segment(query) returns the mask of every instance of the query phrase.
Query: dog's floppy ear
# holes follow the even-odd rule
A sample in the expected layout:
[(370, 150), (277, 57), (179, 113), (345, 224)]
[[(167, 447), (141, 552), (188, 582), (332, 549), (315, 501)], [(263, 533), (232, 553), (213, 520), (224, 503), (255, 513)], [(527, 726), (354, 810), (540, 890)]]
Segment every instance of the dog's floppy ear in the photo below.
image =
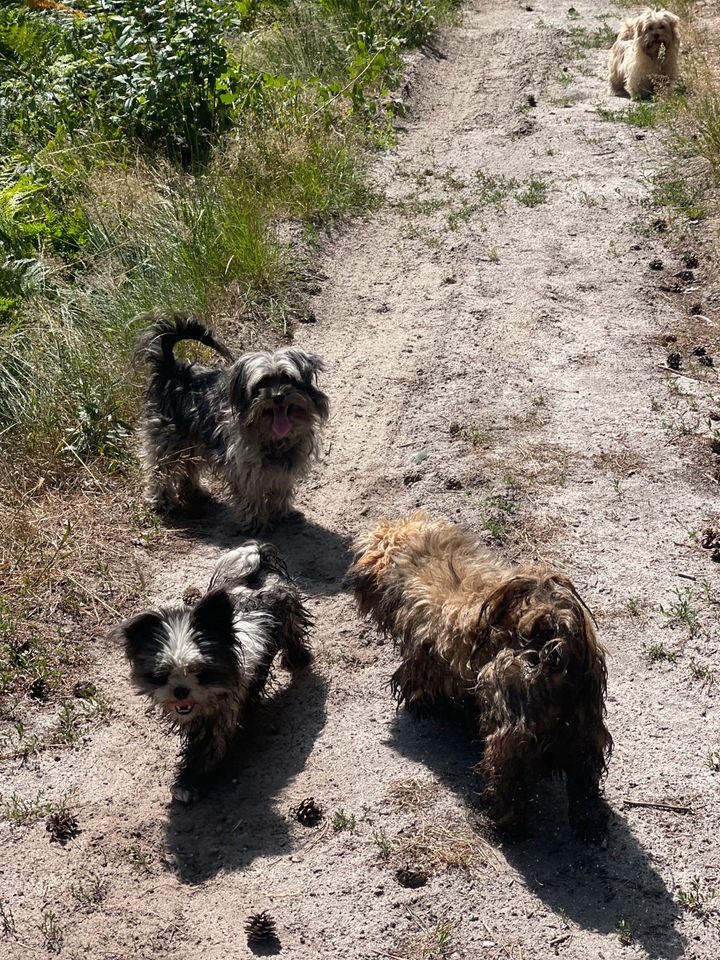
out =
[(315, 355), (296, 348), (289, 348), (285, 351), (288, 358), (296, 368), (303, 382), (309, 386), (313, 386), (317, 384), (318, 374), (324, 370), (324, 365), (320, 358)]
[(158, 628), (163, 624), (163, 618), (156, 611), (145, 611), (126, 620), (114, 628), (109, 635), (111, 640), (124, 644), (126, 656), (130, 661), (134, 660), (142, 649), (156, 636)]
[(223, 588), (219, 588), (205, 595), (199, 602), (192, 612), (192, 621), (195, 631), (203, 638), (207, 640), (231, 642), (234, 638), (234, 607), (228, 592)]
[(635, 18), (629, 18), (624, 20), (617, 37), (618, 40), (633, 40), (636, 36), (636, 31), (640, 17)]
[(253, 355), (249, 354), (238, 359), (232, 366), (229, 371), (228, 388), (231, 407), (241, 414), (247, 412), (251, 404), (248, 389), (253, 359)]

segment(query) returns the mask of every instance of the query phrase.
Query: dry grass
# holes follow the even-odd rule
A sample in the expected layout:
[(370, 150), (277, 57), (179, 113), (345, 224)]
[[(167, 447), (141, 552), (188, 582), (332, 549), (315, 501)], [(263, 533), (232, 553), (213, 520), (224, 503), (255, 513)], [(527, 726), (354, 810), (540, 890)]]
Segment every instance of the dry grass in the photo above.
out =
[(423, 824), (417, 828), (400, 832), (391, 842), (392, 856), (399, 863), (421, 868), (430, 875), (449, 869), (461, 869), (466, 870), (486, 864), (490, 848), (488, 844), (476, 834), (472, 833), (467, 825), (445, 826), (433, 824)]
[(388, 798), (394, 807), (401, 810), (425, 809), (437, 801), (441, 793), (440, 783), (433, 779), (411, 778), (393, 781), (390, 786), (388, 792)]
[(97, 481), (88, 476), (81, 489), (42, 491), (42, 484), (33, 496), (17, 496), (0, 507), (3, 535), (0, 547), (0, 756), (25, 758), (46, 749), (72, 745), (91, 727), (108, 719), (113, 709), (93, 681), (94, 665), (109, 626), (127, 614), (144, 597), (144, 569), (148, 555), (167, 537), (120, 481)]

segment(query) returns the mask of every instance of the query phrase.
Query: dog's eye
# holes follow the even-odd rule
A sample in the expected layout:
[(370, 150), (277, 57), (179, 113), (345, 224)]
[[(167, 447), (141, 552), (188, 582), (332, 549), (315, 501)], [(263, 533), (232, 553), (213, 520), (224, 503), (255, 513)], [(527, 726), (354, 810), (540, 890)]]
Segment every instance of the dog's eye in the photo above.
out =
[(218, 684), (222, 679), (222, 675), (220, 671), (209, 669), (203, 669), (196, 674), (198, 682), (202, 685)]
[(144, 674), (144, 679), (149, 683), (159, 687), (165, 685), (167, 682), (169, 673), (152, 671)]

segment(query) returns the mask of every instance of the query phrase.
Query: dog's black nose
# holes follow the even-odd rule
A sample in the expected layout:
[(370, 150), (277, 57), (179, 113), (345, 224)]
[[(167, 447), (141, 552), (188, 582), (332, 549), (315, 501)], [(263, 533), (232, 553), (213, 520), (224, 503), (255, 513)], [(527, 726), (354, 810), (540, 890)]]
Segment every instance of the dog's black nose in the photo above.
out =
[(276, 393), (271, 396), (273, 401), (276, 405), (280, 405), (285, 403), (285, 397), (283, 393)]
[(187, 699), (190, 693), (189, 688), (181, 686), (173, 688), (173, 694), (176, 699), (180, 700)]

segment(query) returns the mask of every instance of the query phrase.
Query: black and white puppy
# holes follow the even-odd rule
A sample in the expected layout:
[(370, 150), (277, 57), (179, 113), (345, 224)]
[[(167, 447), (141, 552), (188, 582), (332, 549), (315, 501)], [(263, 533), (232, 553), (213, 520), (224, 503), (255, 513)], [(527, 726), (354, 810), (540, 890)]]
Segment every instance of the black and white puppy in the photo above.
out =
[[(319, 454), (320, 428), (329, 415), (328, 397), (316, 386), (322, 363), (317, 357), (292, 347), (245, 354), (234, 362), (230, 352), (201, 321), (179, 314), (155, 314), (135, 353), (149, 364), (151, 371), (140, 427), (141, 457), (145, 478), (145, 496), (150, 505), (161, 512), (188, 505), (202, 490), (201, 477), (204, 467), (220, 478), (229, 489), (244, 530), (258, 530), (288, 514), (298, 482), (307, 474), (313, 456)], [(209, 368), (176, 359), (173, 347), (182, 340), (196, 340), (218, 351), (231, 365), (225, 368)]]
[(174, 798), (188, 803), (220, 768), (236, 738), (247, 703), (263, 694), (274, 657), (279, 653), (281, 666), (293, 671), (305, 666), (312, 660), (307, 637), (312, 620), (274, 545), (252, 541), (220, 557), (205, 595), (193, 606), (174, 605), (144, 612), (121, 623), (112, 633), (122, 642), (131, 665), (132, 681), (138, 693), (147, 696), (182, 739), (181, 766), (172, 791)]

